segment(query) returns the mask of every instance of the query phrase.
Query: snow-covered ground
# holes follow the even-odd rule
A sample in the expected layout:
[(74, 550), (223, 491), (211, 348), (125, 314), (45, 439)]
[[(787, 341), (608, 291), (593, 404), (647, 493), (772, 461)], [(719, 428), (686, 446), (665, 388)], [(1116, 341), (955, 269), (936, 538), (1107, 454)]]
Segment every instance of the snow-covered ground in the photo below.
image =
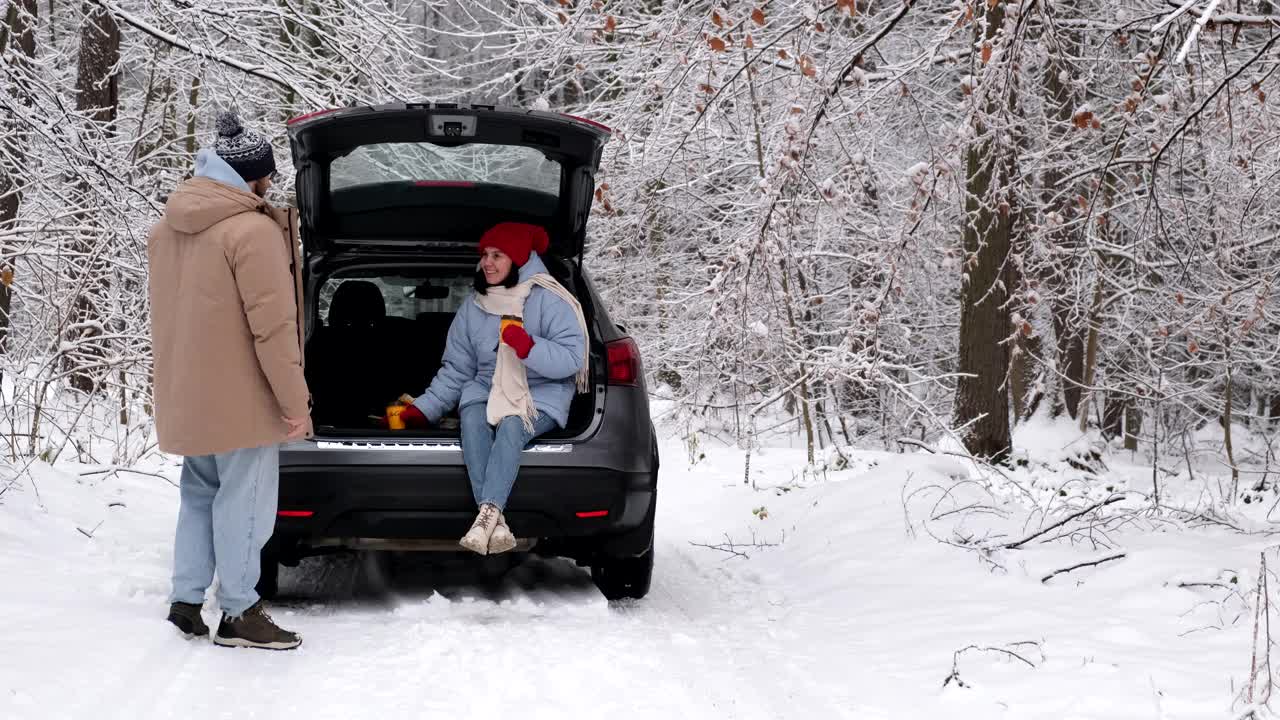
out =
[[(750, 483), (744, 483), (743, 451), (703, 442), (691, 467), (687, 446), (674, 437), (664, 442), (655, 587), (644, 601), (607, 603), (584, 571), (565, 561), (529, 559), (494, 585), (456, 557), (418, 556), (318, 558), (284, 574), (275, 619), (306, 636), (299, 651), (284, 653), (224, 649), (183, 639), (163, 620), (176, 506), (176, 464), (139, 467), (169, 478), (126, 472), (80, 475), (94, 468), (73, 465), (43, 466), (0, 499), (0, 718), (7, 720), (225, 718), (723, 718), (1228, 718), (1249, 674), (1253, 591), (1267, 537), (1120, 511), (1067, 539), (984, 555), (962, 546), (1010, 542), (1058, 520), (1106, 490), (1100, 482), (1072, 481), (1070, 469), (1012, 474), (1007, 482), (979, 486), (967, 461), (941, 454), (858, 451), (843, 471), (806, 475), (802, 450), (774, 446), (752, 457)], [(1105, 483), (1115, 491), (1138, 490), (1151, 469), (1114, 463)], [(1127, 557), (1040, 581), (1050, 571), (1120, 552)], [(1047, 515), (1026, 513), (1045, 497), (1062, 499)], [(745, 557), (708, 547), (731, 541)]]

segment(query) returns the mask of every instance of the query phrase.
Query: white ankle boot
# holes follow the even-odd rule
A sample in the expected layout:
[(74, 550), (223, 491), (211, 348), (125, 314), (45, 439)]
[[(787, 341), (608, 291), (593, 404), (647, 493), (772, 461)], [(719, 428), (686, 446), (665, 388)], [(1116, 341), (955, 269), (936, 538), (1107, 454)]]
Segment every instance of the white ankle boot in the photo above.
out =
[(488, 554), (498, 554), (510, 551), (516, 547), (516, 539), (505, 522), (505, 516), (500, 512), (498, 522), (493, 532), (489, 537)]
[(463, 547), (479, 554), (484, 555), (488, 553), (489, 541), (500, 519), (500, 512), (496, 505), (487, 503), (480, 506), (478, 514), (469, 531), (460, 539), (459, 544)]

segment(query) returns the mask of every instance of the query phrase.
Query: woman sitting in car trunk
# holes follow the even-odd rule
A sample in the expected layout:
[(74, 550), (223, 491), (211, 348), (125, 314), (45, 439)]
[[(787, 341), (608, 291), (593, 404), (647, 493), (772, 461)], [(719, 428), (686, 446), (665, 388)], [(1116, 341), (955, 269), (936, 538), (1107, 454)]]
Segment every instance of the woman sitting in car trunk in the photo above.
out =
[(519, 469), (521, 453), (532, 439), (566, 424), (573, 395), (587, 390), (587, 329), (580, 304), (572, 294), (551, 277), (537, 253), (545, 253), (550, 239), (543, 227), (520, 223), (499, 223), (484, 233), (479, 242), (481, 258), (475, 277), (475, 289), (458, 309), (448, 332), (442, 366), (424, 393), (400, 413), (407, 428), (435, 424), (452, 408), (459, 408), (463, 454), (479, 514), (459, 544), (479, 554), (505, 553), (517, 544), (502, 515)]

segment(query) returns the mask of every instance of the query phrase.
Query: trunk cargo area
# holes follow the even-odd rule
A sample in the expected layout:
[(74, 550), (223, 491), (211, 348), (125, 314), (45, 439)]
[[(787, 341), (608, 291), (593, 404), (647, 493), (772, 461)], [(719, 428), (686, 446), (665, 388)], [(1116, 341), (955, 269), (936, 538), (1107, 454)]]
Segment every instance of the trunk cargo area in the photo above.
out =
[[(416, 397), (423, 393), (441, 367), (448, 333), (458, 304), (465, 301), (470, 273), (459, 268), (423, 270), (398, 269), (393, 265), (379, 264), (375, 266), (335, 267), (332, 275), (324, 274), (311, 278), (307, 320), (310, 330), (305, 347), (306, 375), (313, 397), (312, 417), (317, 438), (456, 439), (460, 436), (456, 407), (438, 425), (424, 430), (385, 430), (377, 422), (402, 393)], [(567, 428), (550, 432), (543, 438), (570, 438), (580, 436), (590, 425), (595, 414), (597, 381), (603, 363), (599, 341), (592, 337), (590, 359), (593, 380), (590, 392), (574, 395)], [(428, 280), (450, 295), (421, 302), (411, 297), (401, 298), (397, 287), (386, 282), (401, 273), (422, 277), (426, 274), (435, 276)], [(576, 295), (567, 263), (546, 258), (553, 275)], [(590, 303), (583, 302), (589, 328), (593, 324), (589, 313)]]

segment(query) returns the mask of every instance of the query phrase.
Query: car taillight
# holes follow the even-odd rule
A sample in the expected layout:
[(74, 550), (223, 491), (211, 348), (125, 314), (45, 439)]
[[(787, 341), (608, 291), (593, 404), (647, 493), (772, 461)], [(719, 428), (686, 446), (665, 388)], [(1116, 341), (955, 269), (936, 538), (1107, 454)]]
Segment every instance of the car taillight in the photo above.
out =
[(605, 124), (584, 117), (563, 113), (559, 113), (564, 117), (593, 126), (611, 134), (613, 133), (613, 129)]
[(277, 514), (279, 517), (296, 518), (308, 518), (314, 516), (314, 511), (306, 510), (279, 510)]
[(640, 359), (638, 347), (632, 338), (623, 338), (606, 344), (608, 367), (608, 384), (613, 385), (620, 385), (637, 386), (639, 382), (640, 368)]

